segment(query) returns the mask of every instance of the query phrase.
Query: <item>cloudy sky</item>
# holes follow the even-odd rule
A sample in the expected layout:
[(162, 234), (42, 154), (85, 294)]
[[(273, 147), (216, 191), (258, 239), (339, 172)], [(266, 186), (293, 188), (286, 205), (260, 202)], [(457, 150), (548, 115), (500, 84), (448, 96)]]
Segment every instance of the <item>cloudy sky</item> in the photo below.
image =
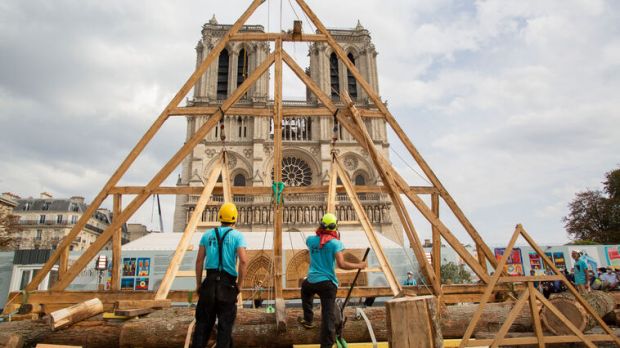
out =
[[(308, 1), (328, 27), (354, 27), (358, 19), (372, 34), (378, 55), (381, 95), (419, 150), (486, 240), (492, 244), (505, 244), (516, 223), (523, 223), (539, 242), (558, 244), (568, 241), (561, 219), (567, 212), (567, 204), (578, 190), (600, 187), (605, 172), (620, 166), (620, 2), (609, 0), (503, 1), (419, 0)], [(0, 6), (0, 192), (10, 191), (26, 197), (49, 191), (57, 197), (84, 195), (89, 202), (192, 71), (201, 27), (215, 13), (220, 23), (233, 23), (250, 1), (185, 1), (3, 0)], [(184, 141), (184, 120), (176, 119), (166, 126), (120, 184), (144, 184)], [(285, 30), (296, 15), (288, 1), (269, 0), (249, 21), (279, 31), (281, 12)], [(424, 184), (402, 146), (392, 137), (392, 162), (415, 184)], [(152, 215), (152, 204), (149, 200), (134, 219), (158, 230)], [(174, 199), (163, 199), (165, 229), (170, 230)], [(283, 94), (293, 98), (304, 94), (293, 81)], [(308, 48), (300, 44), (287, 47), (302, 59)], [(424, 239), (431, 233), (421, 221), (420, 233)], [(165, 183), (174, 184), (178, 171)], [(451, 227), (455, 220), (444, 214)]]

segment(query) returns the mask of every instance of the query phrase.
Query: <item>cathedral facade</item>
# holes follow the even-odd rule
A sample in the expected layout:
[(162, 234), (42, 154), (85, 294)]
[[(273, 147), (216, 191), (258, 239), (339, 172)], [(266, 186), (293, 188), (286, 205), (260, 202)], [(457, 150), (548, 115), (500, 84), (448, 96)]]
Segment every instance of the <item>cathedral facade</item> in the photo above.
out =
[[(380, 178), (368, 155), (344, 129), (334, 124), (334, 117), (299, 116), (283, 118), (282, 127), (283, 151), (282, 179), (286, 186), (302, 186), (327, 185), (331, 160), (331, 137), (337, 137), (335, 151), (342, 161), (354, 185), (380, 185)], [(271, 186), (273, 171), (273, 118), (226, 114), (219, 126), (215, 127), (184, 161), (177, 186), (203, 186), (212, 164), (222, 149), (226, 147), (231, 179), (234, 186)], [(189, 106), (216, 106), (222, 103), (270, 53), (269, 42), (230, 42), (196, 85)], [(309, 66), (305, 71), (338, 105), (340, 92), (346, 90), (360, 109), (370, 108), (368, 98), (344, 65), (324, 42), (316, 42), (309, 46)], [(368, 31), (358, 23), (355, 28), (330, 30), (364, 77), (375, 90), (379, 91), (375, 49)], [(327, 193), (286, 194), (284, 198), (283, 231), (309, 231), (315, 229), (326, 208)], [(239, 212), (237, 229), (247, 232), (271, 231), (273, 222), (272, 196), (234, 196)], [(389, 196), (384, 193), (364, 193), (359, 196), (375, 230), (391, 238), (397, 233)], [(202, 29), (202, 36), (196, 47), (198, 66), (232, 25), (222, 25), (213, 17)], [(269, 95), (271, 80), (266, 72), (237, 103), (237, 107), (270, 107), (274, 104)], [(173, 231), (183, 231), (197, 201), (198, 195), (177, 195)], [(365, 118), (366, 125), (376, 147), (388, 158), (389, 153), (385, 120), (378, 118)], [(357, 217), (345, 194), (338, 193), (337, 216), (342, 222), (340, 229), (360, 230), (360, 226), (355, 224)], [(283, 100), (284, 106), (319, 107), (315, 96), (307, 91), (305, 100)], [(187, 116), (187, 138), (208, 119), (203, 116)], [(218, 205), (208, 205), (202, 217), (202, 221), (216, 221)], [(261, 25), (246, 25), (240, 32), (265, 32)], [(215, 202), (222, 198), (214, 195)]]

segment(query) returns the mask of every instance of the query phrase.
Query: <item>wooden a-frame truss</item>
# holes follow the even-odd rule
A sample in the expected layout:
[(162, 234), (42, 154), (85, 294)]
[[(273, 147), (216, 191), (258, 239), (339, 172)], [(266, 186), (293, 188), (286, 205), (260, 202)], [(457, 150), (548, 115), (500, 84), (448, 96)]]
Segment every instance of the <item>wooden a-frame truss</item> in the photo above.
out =
[[(45, 264), (24, 290), (33, 292), (55, 264), (59, 262), (59, 279), (51, 291), (63, 291), (108, 242), (112, 240), (112, 258), (113, 266), (111, 290), (120, 290), (121, 228), (152, 194), (200, 194), (199, 204), (204, 204), (212, 192), (222, 189), (211, 180), (219, 169), (226, 177), (225, 152), (214, 166), (204, 187), (161, 187), (162, 183), (192, 150), (219, 122), (226, 114), (241, 114), (256, 117), (274, 117), (274, 182), (281, 182), (282, 136), (281, 130), (283, 118), (303, 115), (311, 117), (334, 117), (368, 153), (383, 182), (383, 186), (352, 186), (343, 171), (338, 159), (334, 158), (331, 172), (340, 176), (344, 187), (336, 187), (335, 174), (330, 177), (331, 186), (286, 187), (284, 193), (306, 193), (331, 192), (330, 199), (334, 200), (334, 190), (346, 191), (376, 254), (381, 255), (382, 251), (357, 199), (357, 192), (385, 192), (389, 195), (423, 274), (435, 295), (442, 295), (439, 270), (441, 237), (448, 243), (484, 283), (488, 283), (487, 262), (494, 267), (498, 264), (492, 252), (418, 151), (373, 89), (347, 57), (345, 52), (304, 0), (295, 0), (302, 10), (317, 29), (318, 34), (288, 33), (239, 33), (245, 22), (265, 0), (253, 0), (248, 8), (199, 65), (113, 174)], [(178, 107), (180, 103), (230, 41), (266, 41), (275, 43), (275, 49), (219, 107)], [(373, 103), (376, 110), (358, 109), (344, 90), (340, 95), (345, 106), (337, 106), (304, 71), (282, 47), (282, 43), (287, 41), (304, 42), (325, 42), (344, 64)], [(145, 186), (123, 187), (116, 185), (166, 121), (174, 115), (197, 116), (208, 116), (206, 121), (152, 178)], [(433, 186), (410, 186), (385, 157), (376, 149), (363, 121), (365, 117), (382, 118), (388, 123), (430, 181)], [(89, 248), (68, 268), (69, 246), (108, 196), (113, 198), (114, 220)], [(285, 63), (320, 101), (319, 107), (284, 107), (282, 103), (282, 68)], [(272, 66), (275, 70), (273, 107), (234, 107), (236, 103), (261, 76)], [(407, 197), (432, 226), (433, 239), (432, 266), (427, 260), (415, 227), (401, 195)], [(476, 244), (478, 259), (474, 258), (439, 218), (439, 203), (441, 198)], [(162, 299), (167, 293), (178, 268), (179, 250), (187, 248), (190, 233), (200, 217), (195, 213), (190, 220), (168, 270), (155, 296)], [(282, 210), (280, 205), (274, 203), (273, 265), (282, 265)], [(272, 187), (230, 187), (229, 178), (223, 178), (224, 196), (229, 200), (232, 194), (239, 195), (272, 194)], [(273, 280), (277, 311), (279, 319), (284, 306), (282, 270), (279, 266), (274, 269)], [(386, 259), (379, 259), (393, 295), (402, 291)], [(136, 195), (123, 210), (121, 203), (122, 195)], [(431, 194), (431, 207), (421, 198), (420, 194)]]
[[(593, 348), (597, 346), (592, 342), (605, 341), (615, 342), (620, 348), (620, 340), (598, 314), (534, 241), (520, 223), (516, 228), (509, 243), (492, 276), (483, 295), (480, 303), (460, 343), (460, 348), (475, 346), (489, 346), (493, 348), (504, 345), (531, 345), (536, 344), (542, 348), (548, 343), (567, 343), (582, 342), (588, 347)], [(496, 284), (522, 282), (528, 285), (521, 294), (493, 339), (482, 339), (470, 340), (481, 317), (485, 307), (491, 297)], [(578, 302), (607, 334), (584, 334), (534, 286), (534, 282), (555, 281), (562, 281)], [(504, 276), (503, 270), (514, 247), (517, 240), (521, 235), (544, 262), (545, 268), (550, 269), (554, 274), (539, 276), (520, 276), (516, 277)], [(536, 336), (507, 338), (505, 337), (520, 312), (528, 301)], [(573, 335), (558, 335), (552, 336), (544, 335), (540, 318), (540, 309), (537, 304), (537, 300), (541, 302), (542, 306), (550, 310), (566, 327)]]

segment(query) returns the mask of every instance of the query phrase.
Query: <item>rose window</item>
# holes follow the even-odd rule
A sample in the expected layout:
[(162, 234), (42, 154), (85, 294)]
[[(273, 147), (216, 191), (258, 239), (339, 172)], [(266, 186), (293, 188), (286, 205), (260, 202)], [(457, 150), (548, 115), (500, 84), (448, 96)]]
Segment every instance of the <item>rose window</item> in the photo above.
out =
[[(307, 186), (311, 185), (312, 181), (312, 171), (308, 165), (304, 160), (294, 157), (285, 157), (282, 161), (282, 182), (284, 182), (286, 186)], [(273, 169), (272, 171), (272, 180), (273, 178)]]

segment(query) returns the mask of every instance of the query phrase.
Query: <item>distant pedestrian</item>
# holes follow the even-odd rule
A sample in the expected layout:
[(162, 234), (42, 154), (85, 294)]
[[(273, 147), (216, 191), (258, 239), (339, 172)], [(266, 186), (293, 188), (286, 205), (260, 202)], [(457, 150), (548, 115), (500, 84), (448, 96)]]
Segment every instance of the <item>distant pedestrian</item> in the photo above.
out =
[(417, 286), (417, 282), (415, 278), (413, 276), (413, 272), (409, 271), (407, 273), (407, 278), (404, 282), (403, 285), (408, 286)]
[(578, 291), (582, 293), (589, 291), (590, 287), (590, 281), (589, 276), (588, 267), (585, 261), (583, 260), (582, 253), (576, 250), (571, 251), (571, 257), (575, 260), (574, 271), (574, 283)]

